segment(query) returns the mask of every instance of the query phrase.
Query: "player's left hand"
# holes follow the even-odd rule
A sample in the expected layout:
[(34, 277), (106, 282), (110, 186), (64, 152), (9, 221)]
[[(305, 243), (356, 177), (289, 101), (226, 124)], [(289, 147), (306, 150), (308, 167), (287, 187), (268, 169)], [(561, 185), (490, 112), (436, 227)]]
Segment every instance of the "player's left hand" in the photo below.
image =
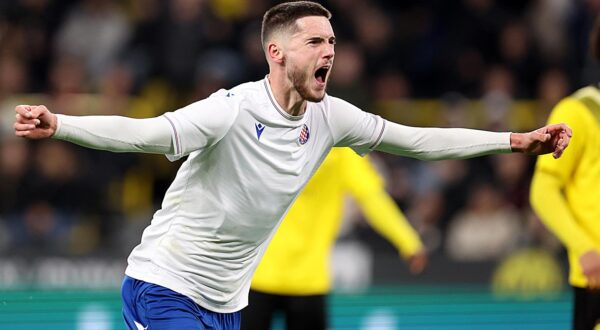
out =
[(416, 275), (422, 273), (423, 271), (426, 267), (428, 262), (428, 258), (426, 253), (424, 250), (420, 250), (408, 258), (409, 269), (411, 273)]
[(600, 289), (600, 253), (596, 250), (593, 249), (588, 251), (581, 256), (579, 260), (582, 271), (588, 281), (588, 288), (593, 289)]
[(554, 158), (559, 158), (567, 147), (573, 132), (570, 127), (563, 123), (545, 126), (529, 133), (512, 133), (510, 139), (512, 151), (527, 153), (525, 154), (538, 155), (552, 153)]

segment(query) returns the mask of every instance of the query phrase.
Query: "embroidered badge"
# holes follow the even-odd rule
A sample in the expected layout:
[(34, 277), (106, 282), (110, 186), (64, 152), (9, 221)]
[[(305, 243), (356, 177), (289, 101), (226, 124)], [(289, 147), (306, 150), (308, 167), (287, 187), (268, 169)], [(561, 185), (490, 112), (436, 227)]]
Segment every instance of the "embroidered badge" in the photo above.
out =
[(310, 132), (308, 126), (305, 124), (304, 124), (301, 130), (298, 140), (301, 145), (303, 145), (308, 141), (310, 136)]

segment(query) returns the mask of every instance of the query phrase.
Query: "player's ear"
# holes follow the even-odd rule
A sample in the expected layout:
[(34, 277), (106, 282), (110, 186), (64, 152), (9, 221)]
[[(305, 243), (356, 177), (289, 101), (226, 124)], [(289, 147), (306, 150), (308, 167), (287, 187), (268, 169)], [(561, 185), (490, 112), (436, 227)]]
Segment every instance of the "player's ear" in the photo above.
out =
[(274, 42), (270, 42), (267, 46), (267, 56), (274, 62), (279, 64), (283, 63), (284, 56), (281, 48), (278, 44)]

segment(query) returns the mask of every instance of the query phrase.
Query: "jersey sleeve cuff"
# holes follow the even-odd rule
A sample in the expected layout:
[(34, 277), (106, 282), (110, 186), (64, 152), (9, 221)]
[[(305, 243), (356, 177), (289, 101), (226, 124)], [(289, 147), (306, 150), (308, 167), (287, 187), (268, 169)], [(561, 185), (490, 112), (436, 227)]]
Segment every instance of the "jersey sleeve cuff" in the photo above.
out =
[(52, 138), (57, 139), (65, 139), (67, 135), (65, 130), (63, 129), (63, 125), (64, 115), (58, 114), (56, 114), (57, 121), (56, 124), (57, 126), (55, 131), (53, 135), (52, 134)]

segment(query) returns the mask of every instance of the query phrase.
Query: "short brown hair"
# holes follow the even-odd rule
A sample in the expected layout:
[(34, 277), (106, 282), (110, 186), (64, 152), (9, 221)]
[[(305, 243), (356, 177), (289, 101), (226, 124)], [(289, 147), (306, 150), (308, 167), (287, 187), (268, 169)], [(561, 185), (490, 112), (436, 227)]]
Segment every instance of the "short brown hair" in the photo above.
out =
[(589, 44), (590, 50), (592, 56), (596, 61), (600, 62), (600, 15), (599, 15), (596, 20), (592, 30), (590, 34), (590, 40)]
[(264, 49), (269, 37), (274, 31), (287, 29), (295, 27), (296, 20), (308, 16), (322, 16), (331, 19), (331, 12), (321, 5), (317, 3), (309, 1), (295, 1), (293, 2), (287, 2), (279, 4), (273, 7), (266, 12), (263, 17), (261, 33), (261, 41)]

